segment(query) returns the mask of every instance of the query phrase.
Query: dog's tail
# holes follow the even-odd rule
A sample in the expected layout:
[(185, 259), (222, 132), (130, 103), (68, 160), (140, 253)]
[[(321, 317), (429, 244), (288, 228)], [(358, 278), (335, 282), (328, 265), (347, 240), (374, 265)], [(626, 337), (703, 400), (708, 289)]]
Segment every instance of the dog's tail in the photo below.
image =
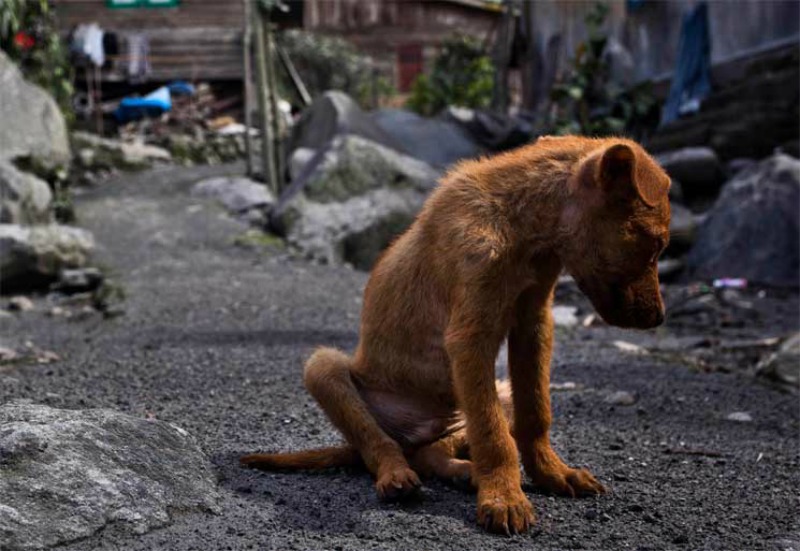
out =
[(354, 447), (347, 445), (336, 447), (322, 448), (298, 452), (270, 454), (253, 454), (240, 457), (241, 464), (247, 467), (263, 470), (318, 470), (339, 467), (353, 467), (362, 465), (361, 456)]

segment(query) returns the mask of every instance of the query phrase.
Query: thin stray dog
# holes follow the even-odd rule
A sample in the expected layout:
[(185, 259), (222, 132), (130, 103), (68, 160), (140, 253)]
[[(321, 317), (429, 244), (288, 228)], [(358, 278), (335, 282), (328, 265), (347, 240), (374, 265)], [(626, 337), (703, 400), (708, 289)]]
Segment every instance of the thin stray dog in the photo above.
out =
[[(669, 239), (669, 177), (636, 142), (620, 138), (599, 139), (569, 136), (540, 138), (536, 143), (492, 158), (462, 162), (444, 177), (411, 227), (389, 247), (374, 268), (365, 290), (359, 343), (353, 358), (333, 348), (319, 348), (305, 364), (304, 383), (348, 443), (344, 446), (283, 454), (255, 454), (242, 457), (242, 464), (259, 469), (315, 469), (363, 463), (374, 477), (380, 498), (395, 499), (410, 495), (421, 485), (418, 475), (468, 479), (477, 487), (477, 522), (488, 530), (505, 534), (525, 532), (534, 522), (534, 509), (522, 490), (519, 457), (534, 486), (556, 495), (583, 496), (602, 493), (606, 490), (587, 470), (568, 467), (550, 445), (551, 408), (549, 382), (553, 334), (551, 306), (558, 276), (565, 268), (607, 323), (626, 328), (653, 328), (664, 320), (656, 262)], [(503, 340), (508, 339), (509, 384), (494, 382), (495, 361)]]

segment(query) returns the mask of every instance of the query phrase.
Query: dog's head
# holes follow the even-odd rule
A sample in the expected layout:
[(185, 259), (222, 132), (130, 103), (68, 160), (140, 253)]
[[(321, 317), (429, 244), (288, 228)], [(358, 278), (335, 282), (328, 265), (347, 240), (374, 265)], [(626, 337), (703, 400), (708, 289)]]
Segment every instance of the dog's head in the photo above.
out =
[(561, 256), (566, 268), (606, 322), (615, 326), (646, 329), (659, 325), (664, 319), (664, 304), (661, 296), (657, 268), (657, 259), (668, 243), (670, 216), (668, 193), (670, 178), (640, 146), (628, 140), (609, 140), (607, 144), (582, 161), (570, 181), (570, 198), (562, 215), (561, 224), (564, 234)]

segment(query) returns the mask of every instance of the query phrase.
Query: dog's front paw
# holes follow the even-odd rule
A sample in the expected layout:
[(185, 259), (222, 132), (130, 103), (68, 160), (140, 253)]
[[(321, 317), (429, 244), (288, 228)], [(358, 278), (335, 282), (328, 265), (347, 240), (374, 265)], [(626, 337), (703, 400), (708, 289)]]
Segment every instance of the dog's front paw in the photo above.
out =
[(394, 501), (412, 497), (418, 494), (421, 486), (421, 482), (417, 474), (411, 469), (407, 467), (397, 467), (386, 470), (378, 475), (376, 482), (376, 489), (380, 499), (386, 501)]
[(586, 469), (575, 469), (565, 466), (558, 469), (548, 470), (536, 469), (530, 477), (534, 487), (547, 493), (570, 497), (583, 497), (604, 494), (608, 490)]
[(488, 531), (507, 535), (524, 533), (535, 523), (535, 516), (532, 504), (520, 489), (501, 491), (480, 489), (478, 495), (477, 518), (478, 524)]

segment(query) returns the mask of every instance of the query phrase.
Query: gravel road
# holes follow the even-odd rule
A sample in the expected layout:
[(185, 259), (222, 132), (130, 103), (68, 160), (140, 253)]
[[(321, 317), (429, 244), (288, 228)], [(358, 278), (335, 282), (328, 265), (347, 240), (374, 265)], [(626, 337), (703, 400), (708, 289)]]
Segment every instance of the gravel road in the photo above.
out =
[[(614, 339), (645, 343), (665, 336), (665, 329), (640, 334), (599, 327), (559, 330), (552, 381), (565, 388), (554, 392), (554, 445), (571, 464), (587, 466), (612, 490), (608, 496), (578, 500), (545, 496), (527, 489), (540, 519), (531, 534), (509, 538), (487, 535), (475, 526), (475, 496), (433, 481), (426, 485), (423, 501), (409, 505), (379, 503), (368, 475), (344, 470), (319, 474), (273, 474), (242, 470), (235, 459), (243, 452), (298, 449), (340, 441), (302, 386), (300, 366), (313, 347), (323, 344), (350, 350), (355, 346), (365, 273), (295, 261), (279, 250), (234, 246), (245, 228), (213, 204), (189, 198), (188, 188), (198, 178), (235, 171), (239, 166), (198, 169), (164, 169), (116, 177), (78, 199), (79, 223), (93, 231), (102, 248), (100, 258), (127, 290), (126, 315), (106, 321), (98, 316), (48, 317), (45, 297), (35, 299), (37, 309), (1, 321), (3, 336), (57, 352), (63, 360), (48, 365), (22, 364), (0, 370), (0, 401), (23, 398), (67, 408), (110, 407), (138, 416), (151, 415), (177, 424), (197, 436), (218, 469), (224, 499), (219, 516), (177, 513), (173, 525), (136, 537), (111, 527), (64, 550), (382, 550), (518, 549), (663, 550), (800, 550), (798, 514), (800, 412), (797, 397), (757, 383), (744, 374), (699, 371), (664, 356), (624, 352), (611, 344)], [(748, 412), (751, 422), (726, 419), (733, 412)], [(635, 404), (620, 403), (618, 391), (630, 392)]]

